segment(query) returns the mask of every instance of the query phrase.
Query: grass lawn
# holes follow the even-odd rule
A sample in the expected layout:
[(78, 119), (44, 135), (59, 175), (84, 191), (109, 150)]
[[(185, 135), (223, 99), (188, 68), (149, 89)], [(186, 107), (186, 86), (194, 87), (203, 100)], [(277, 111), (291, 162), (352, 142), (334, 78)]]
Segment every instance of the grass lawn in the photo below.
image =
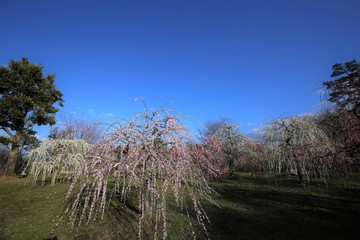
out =
[(213, 188), (221, 195), (216, 199), (222, 209), (212, 208), (208, 206), (207, 210), (212, 223), (210, 230), (211, 239), (360, 239), (360, 191), (335, 188), (327, 188), (324, 184), (303, 186), (299, 185), (296, 178), (285, 178), (276, 182), (270, 181), (263, 175), (252, 177), (248, 174), (243, 173), (212, 183)]
[[(360, 239), (360, 189), (329, 188), (320, 183), (303, 186), (298, 184), (296, 179), (286, 178), (276, 181), (269, 181), (264, 174), (259, 174), (253, 177), (246, 173), (237, 173), (230, 177), (211, 182), (211, 186), (220, 194), (214, 197), (221, 208), (204, 202), (204, 206), (212, 222), (207, 227), (211, 239)], [(49, 185), (41, 186), (32, 186), (26, 183), (26, 179), (8, 179), (0, 178), (0, 240), (37, 239), (41, 240), (52, 239), (71, 239), (84, 240), (107, 239), (137, 239), (137, 214), (132, 206), (124, 206), (114, 202), (110, 207), (103, 220), (96, 221), (76, 229), (66, 229), (63, 223), (51, 233), (64, 208), (63, 200), (69, 184), (59, 184), (53, 187)], [(175, 209), (169, 212), (169, 234), (171, 239), (187, 239), (189, 234), (187, 225), (182, 224), (182, 218)], [(144, 239), (151, 238), (151, 231), (150, 228), (144, 230)], [(199, 230), (199, 238), (202, 239), (206, 236)]]

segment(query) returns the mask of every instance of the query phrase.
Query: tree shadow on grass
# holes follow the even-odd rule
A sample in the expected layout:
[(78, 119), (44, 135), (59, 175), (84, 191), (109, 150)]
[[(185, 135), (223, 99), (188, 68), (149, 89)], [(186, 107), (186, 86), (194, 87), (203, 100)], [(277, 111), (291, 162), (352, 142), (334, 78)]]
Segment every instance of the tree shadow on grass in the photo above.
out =
[[(236, 175), (210, 183), (220, 196), (214, 198), (221, 207), (221, 209), (207, 202), (202, 203), (211, 221), (211, 225), (207, 226), (210, 239), (339, 239), (357, 239), (360, 234), (360, 218), (359, 197), (355, 194), (347, 196), (341, 196), (342, 192), (335, 190), (330, 194), (321, 192), (320, 188), (314, 187), (310, 192), (293, 180), (284, 180), (276, 184), (263, 177), (246, 178)], [(138, 235), (138, 223), (139, 211), (137, 206), (133, 205), (134, 199), (129, 199), (123, 203), (118, 196), (114, 196), (109, 204), (103, 220), (97, 220), (87, 233), (88, 228), (80, 229), (79, 234), (91, 233), (90, 239), (103, 239), (101, 234), (108, 239), (136, 239)], [(168, 222), (171, 231), (169, 239), (188, 239), (191, 235), (185, 221), (187, 217), (179, 217), (180, 211), (173, 201), (169, 201), (170, 207)], [(142, 239), (153, 239), (153, 222), (149, 221), (144, 223), (142, 230)], [(206, 239), (207, 235), (202, 232), (201, 226), (196, 228), (197, 239)], [(192, 220), (196, 224), (195, 214), (190, 214)], [(319, 195), (316, 190), (320, 191)]]
[(6, 240), (7, 238), (5, 237), (4, 228), (5, 224), (4, 223), (4, 218), (2, 217), (0, 217), (0, 240)]
[[(76, 222), (70, 222), (69, 216), (66, 212), (71, 206), (73, 199), (68, 200), (62, 207), (59, 224), (54, 229), (55, 233), (61, 236), (71, 237), (75, 240), (86, 239), (90, 240), (103, 239), (136, 239), (138, 235), (138, 220), (139, 212), (137, 208), (128, 201), (121, 201), (119, 196), (113, 196), (106, 207), (103, 218), (102, 218), (100, 213), (96, 218), (96, 220), (92, 220), (88, 222), (85, 221), (79, 224), (80, 215), (75, 216)], [(146, 231), (143, 231), (144, 239), (149, 239)], [(81, 210), (78, 214), (82, 214)]]
[(219, 194), (217, 201), (222, 208), (220, 209), (208, 204), (204, 205), (212, 223), (209, 231), (211, 239), (328, 239), (357, 239), (360, 234), (360, 218), (359, 203), (358, 199), (317, 196), (301, 191), (296, 192), (296, 186), (292, 186), (292, 182), (285, 184), (287, 188), (293, 188), (288, 192), (283, 189), (269, 188), (269, 183), (264, 179), (255, 178), (250, 180), (235, 176), (228, 179), (221, 180), (221, 184), (214, 183), (214, 188)]
[[(128, 239), (136, 237), (138, 233), (138, 227), (137, 225), (138, 221), (138, 217), (140, 213), (138, 209), (128, 201), (122, 202), (119, 197), (114, 197), (111, 201), (106, 211), (106, 219), (108, 224), (110, 228), (114, 230), (114, 234), (116, 234), (117, 239)], [(146, 232), (145, 235), (146, 237)]]

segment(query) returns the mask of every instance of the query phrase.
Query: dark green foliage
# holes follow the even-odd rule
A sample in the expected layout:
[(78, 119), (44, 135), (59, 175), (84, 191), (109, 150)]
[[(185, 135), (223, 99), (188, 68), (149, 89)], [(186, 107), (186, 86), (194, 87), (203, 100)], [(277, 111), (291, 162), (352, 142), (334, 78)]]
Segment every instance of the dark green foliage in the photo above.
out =
[(344, 109), (344, 108), (358, 112), (360, 105), (360, 64), (355, 60), (341, 64), (338, 63), (332, 66), (333, 73), (332, 71), (331, 77), (339, 77), (333, 81), (327, 81), (323, 83), (329, 92), (329, 101), (336, 104), (340, 108)]
[(0, 92), (1, 96), (0, 103), (0, 124), (2, 129), (7, 128), (13, 131), (27, 131), (31, 136), (32, 134), (31, 127), (35, 124), (42, 125), (51, 124), (49, 125), (55, 124), (54, 114), (59, 110), (52, 105), (57, 102), (62, 106), (63, 101), (61, 92), (55, 88), (55, 75), (53, 74), (43, 77), (43, 67), (40, 65), (32, 64), (25, 57), (20, 61), (11, 60), (9, 64), (8, 68), (0, 67)]
[(55, 82), (55, 74), (43, 76), (43, 66), (31, 63), (25, 57), (20, 61), (10, 60), (8, 67), (4, 67), (0, 66), (0, 129), (4, 131), (7, 136), (0, 139), (3, 143), (7, 144), (11, 143), (12, 147), (12, 152), (9, 156), (8, 165), (5, 175), (10, 175), (14, 172), (15, 160), (19, 147), (31, 144), (36, 143), (35, 135), (36, 133), (33, 129), (33, 125), (52, 125), (56, 123), (55, 114), (59, 109), (52, 105), (56, 103), (63, 107), (62, 93), (56, 89)]

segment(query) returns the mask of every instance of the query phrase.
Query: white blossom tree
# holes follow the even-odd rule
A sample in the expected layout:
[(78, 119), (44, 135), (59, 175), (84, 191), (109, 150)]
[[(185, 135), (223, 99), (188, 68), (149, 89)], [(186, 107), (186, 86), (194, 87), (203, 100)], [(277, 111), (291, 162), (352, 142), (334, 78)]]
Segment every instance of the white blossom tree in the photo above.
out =
[(265, 130), (266, 142), (271, 152), (268, 164), (269, 170), (279, 173), (283, 171), (290, 172), (292, 169), (295, 170), (301, 184), (302, 183), (309, 178), (310, 174), (315, 173), (319, 176), (326, 174), (329, 162), (324, 159), (334, 152), (334, 146), (332, 141), (323, 130), (318, 127), (314, 117), (308, 116), (306, 117), (281, 118), (276, 120), (269, 124)]
[(91, 145), (83, 140), (54, 139), (49, 139), (44, 142), (37, 148), (30, 151), (27, 156), (29, 172), (29, 178), (32, 179), (33, 184), (35, 184), (39, 176), (42, 175), (42, 182), (44, 183), (47, 176), (52, 176), (51, 185), (55, 184), (57, 180), (71, 178), (80, 168), (86, 161), (89, 156), (91, 149)]

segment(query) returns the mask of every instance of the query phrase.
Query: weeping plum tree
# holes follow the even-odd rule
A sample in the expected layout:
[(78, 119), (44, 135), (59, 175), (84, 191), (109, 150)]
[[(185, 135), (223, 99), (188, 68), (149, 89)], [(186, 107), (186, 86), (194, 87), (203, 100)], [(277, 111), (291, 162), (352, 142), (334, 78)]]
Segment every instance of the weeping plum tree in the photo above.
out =
[[(167, 228), (167, 217), (169, 197), (173, 196), (179, 209), (188, 219), (191, 227), (190, 213), (194, 211), (198, 223), (206, 230), (205, 223), (209, 220), (202, 206), (202, 200), (206, 199), (213, 202), (211, 195), (213, 191), (207, 183), (206, 175), (210, 172), (217, 174), (218, 170), (211, 164), (213, 156), (217, 156), (211, 151), (217, 151), (218, 147), (208, 148), (195, 144), (185, 127), (181, 123), (178, 117), (170, 111), (162, 109), (151, 112), (145, 111), (137, 115), (131, 120), (112, 124), (104, 138), (93, 146), (91, 155), (75, 177), (68, 192), (67, 199), (70, 204), (66, 211), (70, 222), (75, 225), (90, 221), (98, 217), (102, 217), (106, 208), (113, 197), (117, 196), (123, 201), (128, 200), (130, 195), (135, 194), (139, 213), (138, 224), (138, 237), (142, 239), (142, 230), (145, 219), (153, 219), (154, 239), (161, 238), (166, 239), (168, 235)], [(115, 180), (115, 185), (108, 183)], [(193, 204), (188, 204), (188, 198)], [(205, 167), (207, 172), (202, 171)]]
[(240, 128), (236, 125), (228, 124), (227, 125), (223, 125), (217, 130), (213, 136), (220, 142), (222, 151), (223, 153), (224, 167), (225, 171), (229, 174), (232, 174), (235, 169), (236, 162), (238, 161), (241, 154), (243, 143), (244, 143), (246, 139), (247, 138), (238, 133), (238, 128)]
[(334, 145), (331, 139), (327, 136), (325, 132), (318, 127), (315, 121), (315, 118), (309, 116), (307, 117), (300, 117), (284, 118), (278, 119), (269, 124), (265, 130), (266, 142), (271, 152), (271, 158), (268, 164), (269, 170), (279, 173), (283, 171), (291, 172), (291, 170), (295, 170), (301, 184), (304, 182), (306, 177), (308, 178), (311, 174), (315, 174), (319, 177), (326, 174), (328, 167), (328, 161), (326, 161), (326, 157), (330, 156), (334, 151)]
[(214, 135), (218, 130), (224, 126), (228, 125), (232, 125), (230, 120), (226, 118), (220, 118), (219, 120), (213, 121), (209, 121), (205, 124), (204, 129), (200, 129), (199, 132), (200, 136), (200, 140), (205, 143), (210, 138), (208, 137), (214, 136)]
[(62, 93), (56, 89), (55, 82), (55, 75), (51, 74), (46, 76), (43, 75), (43, 66), (31, 63), (25, 58), (19, 61), (11, 60), (7, 68), (0, 66), (0, 128), (7, 136), (0, 137), (0, 141), (6, 145), (11, 144), (11, 149), (8, 158), (5, 175), (10, 176), (14, 174), (20, 147), (28, 144), (34, 142), (36, 133), (33, 129), (33, 125), (51, 125), (55, 124), (55, 114), (58, 110), (54, 105), (55, 103), (63, 104)]
[(265, 167), (264, 167), (267, 156), (267, 150), (266, 145), (259, 141), (253, 141), (246, 139), (243, 144), (238, 163), (237, 164), (237, 168), (249, 171), (251, 171), (252, 176), (254, 176), (256, 171), (260, 171), (260, 172), (264, 171)]
[(223, 118), (219, 120), (207, 123), (204, 130), (200, 131), (201, 138), (202, 142), (206, 143), (210, 139), (215, 140), (219, 145), (221, 149), (222, 156), (221, 171), (223, 175), (231, 174), (235, 169), (236, 162), (238, 161), (241, 154), (243, 144), (247, 138), (239, 133), (239, 128), (236, 124), (231, 124), (229, 120)]
[(52, 175), (51, 185), (55, 184), (56, 180), (67, 178), (68, 179), (72, 177), (85, 162), (91, 150), (91, 145), (83, 140), (52, 139), (50, 139), (42, 143), (39, 147), (32, 150), (27, 154), (29, 172), (29, 176), (32, 180), (33, 184), (35, 184), (39, 175), (42, 175), (42, 182), (44, 183), (47, 176)]
[[(221, 142), (214, 136), (209, 137), (204, 139), (202, 143), (197, 143), (189, 144), (189, 151), (193, 156), (194, 159), (201, 159), (202, 161), (207, 160), (209, 163), (202, 165), (202, 171), (205, 175), (207, 179), (213, 179), (218, 177), (223, 174), (224, 164), (224, 159)], [(212, 168), (208, 169), (209, 166), (212, 166)]]

